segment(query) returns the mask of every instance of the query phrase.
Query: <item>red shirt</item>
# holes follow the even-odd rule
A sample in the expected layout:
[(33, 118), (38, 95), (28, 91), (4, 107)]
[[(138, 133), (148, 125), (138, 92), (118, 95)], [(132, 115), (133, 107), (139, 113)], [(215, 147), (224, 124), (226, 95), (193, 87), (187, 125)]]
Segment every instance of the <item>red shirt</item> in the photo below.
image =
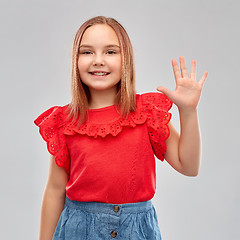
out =
[(155, 92), (155, 93), (136, 94), (137, 111), (131, 112), (127, 119), (123, 119), (116, 110), (114, 105), (97, 109), (89, 109), (89, 119), (78, 128), (66, 120), (66, 113), (63, 113), (67, 106), (54, 106), (39, 115), (34, 122), (39, 128), (40, 134), (47, 143), (48, 152), (55, 156), (55, 160), (57, 165), (64, 168), (69, 175), (69, 180), (66, 186), (66, 196), (72, 200), (83, 201), (93, 201), (117, 204), (138, 202), (150, 200), (154, 196), (156, 188), (156, 175), (154, 154), (159, 159), (163, 161), (166, 150), (166, 145), (165, 141), (169, 135), (169, 129), (167, 125), (171, 118), (171, 113), (168, 112), (172, 106), (172, 102), (162, 93)]

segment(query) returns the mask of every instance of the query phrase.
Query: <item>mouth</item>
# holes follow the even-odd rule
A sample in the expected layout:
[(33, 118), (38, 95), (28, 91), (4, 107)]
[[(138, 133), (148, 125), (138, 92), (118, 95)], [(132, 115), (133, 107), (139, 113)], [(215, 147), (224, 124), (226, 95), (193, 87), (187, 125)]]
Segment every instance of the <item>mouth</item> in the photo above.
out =
[(92, 75), (97, 76), (105, 76), (111, 74), (108, 72), (101, 72), (95, 71), (97, 72), (88, 72)]

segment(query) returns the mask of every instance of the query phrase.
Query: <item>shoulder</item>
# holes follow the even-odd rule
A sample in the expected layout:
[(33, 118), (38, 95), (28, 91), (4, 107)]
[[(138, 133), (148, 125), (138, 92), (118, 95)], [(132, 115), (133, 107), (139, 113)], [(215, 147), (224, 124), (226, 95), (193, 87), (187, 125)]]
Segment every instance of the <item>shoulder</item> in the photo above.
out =
[(63, 123), (67, 116), (67, 109), (69, 104), (62, 106), (53, 106), (49, 108), (44, 111), (39, 115), (35, 118), (34, 122), (38, 127), (46, 122), (50, 122), (54, 125), (58, 125), (62, 123)]
[(158, 108), (163, 109), (167, 111), (171, 108), (173, 103), (172, 102), (165, 94), (158, 92), (146, 92), (148, 93), (137, 94), (136, 100), (138, 105), (145, 108)]
[(159, 92), (147, 92), (149, 93), (138, 94), (137, 103), (138, 109), (141, 115), (138, 119), (146, 119), (146, 122), (149, 135), (151, 144), (153, 148), (154, 153), (157, 158), (163, 161), (165, 152), (167, 148), (165, 140), (170, 136), (170, 131), (168, 125), (172, 115), (169, 111), (172, 105), (172, 103), (168, 97), (164, 94)]
[(34, 121), (35, 124), (39, 127), (39, 131), (43, 139), (46, 141), (48, 150), (51, 155), (55, 156), (55, 160), (56, 164), (60, 167), (64, 167), (67, 173), (69, 174), (69, 167), (70, 157), (63, 132), (65, 124), (65, 110), (67, 107), (67, 105), (63, 106), (53, 106), (47, 109), (38, 116)]

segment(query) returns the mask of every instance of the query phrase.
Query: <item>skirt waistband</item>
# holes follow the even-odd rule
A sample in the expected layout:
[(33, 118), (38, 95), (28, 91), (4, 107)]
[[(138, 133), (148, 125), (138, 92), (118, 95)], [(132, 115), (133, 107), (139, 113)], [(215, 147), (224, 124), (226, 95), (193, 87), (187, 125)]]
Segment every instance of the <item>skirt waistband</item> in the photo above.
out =
[(133, 203), (115, 204), (99, 202), (85, 202), (75, 201), (70, 199), (66, 196), (65, 202), (65, 206), (70, 207), (68, 208), (76, 209), (92, 213), (112, 213), (116, 214), (125, 213), (136, 213), (145, 212), (152, 209), (153, 205), (151, 200), (141, 202)]

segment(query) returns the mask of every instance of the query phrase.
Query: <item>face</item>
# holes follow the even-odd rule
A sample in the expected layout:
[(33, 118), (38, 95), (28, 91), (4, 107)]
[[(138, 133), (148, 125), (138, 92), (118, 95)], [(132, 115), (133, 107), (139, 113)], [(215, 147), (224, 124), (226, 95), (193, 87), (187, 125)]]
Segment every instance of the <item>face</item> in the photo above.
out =
[(112, 91), (116, 92), (117, 84), (121, 78), (121, 55), (119, 41), (117, 36), (115, 32), (111, 27), (106, 24), (98, 24), (90, 27), (84, 32), (80, 45), (78, 63), (78, 67), (81, 80), (88, 86), (91, 93), (94, 91)]

